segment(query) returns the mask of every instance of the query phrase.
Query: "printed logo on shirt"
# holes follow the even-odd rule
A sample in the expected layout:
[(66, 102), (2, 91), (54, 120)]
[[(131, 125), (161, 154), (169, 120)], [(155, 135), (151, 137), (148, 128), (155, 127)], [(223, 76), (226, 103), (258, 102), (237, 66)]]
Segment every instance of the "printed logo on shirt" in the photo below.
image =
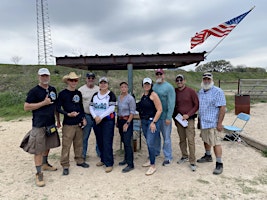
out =
[(56, 100), (56, 95), (54, 91), (51, 91), (49, 94), (49, 96), (53, 102), (54, 101)]
[(105, 103), (99, 103), (101, 104), (95, 103), (94, 105), (95, 109), (100, 110), (106, 110), (107, 108), (107, 104)]
[(80, 102), (80, 98), (79, 95), (75, 94), (77, 95), (74, 95), (72, 100), (73, 100), (74, 103), (79, 103)]

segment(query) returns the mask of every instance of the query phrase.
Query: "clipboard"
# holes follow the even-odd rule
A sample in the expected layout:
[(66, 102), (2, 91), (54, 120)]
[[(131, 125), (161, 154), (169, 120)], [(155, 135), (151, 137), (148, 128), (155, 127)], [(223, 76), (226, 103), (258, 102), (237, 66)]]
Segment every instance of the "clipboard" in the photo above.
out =
[(179, 112), (175, 118), (183, 127), (187, 127), (188, 125), (188, 121), (187, 120), (183, 120), (183, 118), (181, 114)]

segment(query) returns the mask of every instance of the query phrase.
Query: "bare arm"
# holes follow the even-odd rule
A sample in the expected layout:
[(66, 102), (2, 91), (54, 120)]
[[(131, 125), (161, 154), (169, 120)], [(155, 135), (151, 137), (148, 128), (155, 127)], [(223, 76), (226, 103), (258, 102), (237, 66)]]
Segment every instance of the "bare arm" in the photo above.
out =
[(219, 112), (219, 116), (218, 120), (217, 129), (218, 131), (222, 131), (223, 129), (223, 125), (222, 124), (225, 114), (225, 106), (221, 106)]
[(30, 111), (38, 109), (42, 107), (50, 104), (54, 102), (51, 102), (51, 100), (48, 96), (48, 94), (45, 99), (43, 101), (36, 103), (29, 103), (25, 102), (24, 105), (24, 110), (26, 111)]

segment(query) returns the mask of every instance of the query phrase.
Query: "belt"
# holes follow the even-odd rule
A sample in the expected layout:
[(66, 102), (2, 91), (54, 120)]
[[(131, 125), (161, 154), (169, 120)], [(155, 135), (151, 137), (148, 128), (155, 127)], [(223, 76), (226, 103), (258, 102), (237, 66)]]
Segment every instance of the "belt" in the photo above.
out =
[(128, 120), (129, 118), (129, 116), (119, 116), (119, 119), (122, 120)]

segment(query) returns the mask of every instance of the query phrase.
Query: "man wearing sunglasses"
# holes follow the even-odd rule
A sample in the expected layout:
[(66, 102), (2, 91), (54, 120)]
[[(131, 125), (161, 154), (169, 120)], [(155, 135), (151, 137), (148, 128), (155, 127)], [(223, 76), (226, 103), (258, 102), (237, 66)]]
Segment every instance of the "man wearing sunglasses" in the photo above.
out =
[[(180, 142), (179, 144), (182, 155), (181, 159), (176, 163), (181, 164), (187, 161), (189, 161), (191, 170), (194, 171), (196, 170), (196, 166), (195, 149), (195, 123), (196, 113), (199, 107), (199, 103), (198, 98), (196, 91), (186, 86), (186, 82), (185, 78), (182, 74), (178, 74), (176, 77), (175, 81), (177, 86), (177, 88), (175, 88), (176, 97), (174, 113), (174, 117), (178, 114), (182, 115), (182, 120), (187, 120), (189, 124), (185, 127), (176, 120), (174, 119), (178, 134), (179, 134)], [(189, 155), (187, 149), (187, 145), (189, 150)]]
[[(175, 104), (175, 92), (173, 86), (165, 80), (165, 75), (163, 69), (157, 69), (155, 72), (156, 78), (156, 82), (153, 87), (153, 89), (158, 95), (161, 101), (162, 105), (162, 113), (159, 120), (160, 132), (162, 133), (163, 139), (163, 146), (164, 160), (162, 164), (163, 166), (167, 166), (171, 164), (172, 158), (171, 134), (172, 128), (172, 116)], [(158, 139), (156, 142), (156, 155), (160, 155), (161, 145), (161, 138), (160, 135)]]
[[(86, 159), (86, 156), (88, 148), (88, 142), (91, 131), (92, 128), (94, 123), (94, 119), (93, 119), (89, 109), (89, 105), (91, 101), (93, 94), (99, 91), (99, 86), (95, 84), (95, 74), (92, 72), (88, 72), (86, 75), (86, 84), (85, 84), (78, 89), (82, 94), (83, 104), (85, 115), (85, 116), (87, 123), (85, 127), (84, 125), (83, 132), (83, 158)], [(96, 152), (98, 156), (99, 157), (100, 157), (100, 153), (97, 144), (96, 147)]]

